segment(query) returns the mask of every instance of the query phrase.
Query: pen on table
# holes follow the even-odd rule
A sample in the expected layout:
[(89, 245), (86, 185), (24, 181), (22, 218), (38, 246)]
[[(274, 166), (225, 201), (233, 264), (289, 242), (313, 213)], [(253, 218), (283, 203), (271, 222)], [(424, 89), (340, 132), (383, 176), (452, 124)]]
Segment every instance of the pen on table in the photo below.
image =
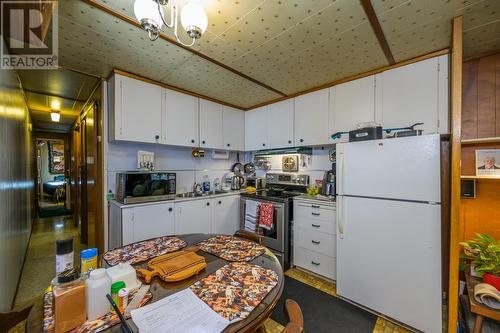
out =
[(114, 310), (117, 314), (120, 320), (125, 333), (133, 333), (132, 329), (130, 328), (120, 311), (115, 303), (112, 298), (111, 295), (107, 294), (106, 295), (107, 298)]

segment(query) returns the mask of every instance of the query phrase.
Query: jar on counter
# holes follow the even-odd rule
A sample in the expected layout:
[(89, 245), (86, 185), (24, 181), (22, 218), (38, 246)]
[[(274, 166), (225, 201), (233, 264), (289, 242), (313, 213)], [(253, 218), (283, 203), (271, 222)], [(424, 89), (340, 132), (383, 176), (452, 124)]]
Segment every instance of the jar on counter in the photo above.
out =
[(85, 281), (86, 289), (86, 300), (87, 318), (89, 321), (94, 320), (104, 315), (109, 312), (109, 304), (107, 300), (106, 295), (110, 291), (111, 287), (111, 282), (110, 278), (106, 275), (106, 269), (100, 268), (101, 269), (96, 269), (89, 272), (89, 278)]
[(80, 255), (81, 259), (81, 274), (83, 275), (87, 275), (90, 271), (98, 269), (97, 268), (97, 260), (98, 252), (97, 248), (92, 248), (81, 251)]
[[(111, 295), (114, 302), (120, 310), (121, 312), (121, 301), (119, 295), (120, 290), (125, 288), (126, 286), (124, 282), (122, 281), (118, 281), (111, 284)], [(112, 306), (111, 309), (113, 309)]]
[(86, 291), (85, 283), (79, 277), (79, 271), (74, 269), (59, 274), (53, 281), (54, 313), (54, 319), (55, 333), (63, 333), (71, 330), (83, 324), (86, 320)]
[(69, 270), (73, 269), (74, 265), (73, 248), (73, 238), (63, 240), (56, 240), (56, 275)]

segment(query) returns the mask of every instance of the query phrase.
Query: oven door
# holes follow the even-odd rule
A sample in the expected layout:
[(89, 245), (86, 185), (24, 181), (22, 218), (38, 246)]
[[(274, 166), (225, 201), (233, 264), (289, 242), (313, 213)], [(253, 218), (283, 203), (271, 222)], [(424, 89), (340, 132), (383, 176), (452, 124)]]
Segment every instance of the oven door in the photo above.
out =
[[(284, 252), (285, 250), (284, 244), (285, 226), (285, 204), (283, 203), (274, 202), (262, 200), (255, 200), (253, 201), (271, 203), (274, 209), (273, 220), (273, 227), (269, 230), (263, 228), (259, 228), (259, 230), (263, 235), (263, 245), (272, 249), (279, 252)], [(242, 229), (244, 229), (245, 222), (244, 219), (245, 217), (246, 201), (253, 200), (248, 198), (242, 197), (240, 207), (240, 224)]]

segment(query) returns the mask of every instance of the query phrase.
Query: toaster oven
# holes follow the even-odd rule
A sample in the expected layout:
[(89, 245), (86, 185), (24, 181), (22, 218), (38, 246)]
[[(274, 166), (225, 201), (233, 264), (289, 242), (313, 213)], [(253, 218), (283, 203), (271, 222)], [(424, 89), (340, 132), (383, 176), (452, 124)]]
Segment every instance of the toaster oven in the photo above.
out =
[(119, 202), (125, 204), (159, 201), (175, 199), (176, 189), (176, 174), (174, 173), (157, 171), (146, 172), (138, 171), (131, 171), (127, 172), (121, 172), (116, 175), (116, 186), (115, 199)]

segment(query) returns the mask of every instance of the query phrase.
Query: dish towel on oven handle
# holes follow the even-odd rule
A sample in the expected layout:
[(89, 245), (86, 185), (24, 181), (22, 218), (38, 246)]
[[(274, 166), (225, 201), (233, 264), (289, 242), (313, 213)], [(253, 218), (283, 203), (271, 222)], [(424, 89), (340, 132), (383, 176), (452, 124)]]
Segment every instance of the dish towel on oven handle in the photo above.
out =
[(259, 204), (257, 201), (251, 200), (246, 200), (245, 203), (246, 203), (245, 210), (245, 222), (244, 229), (248, 231), (255, 232), (257, 228), (257, 224), (258, 214)]
[(259, 205), (259, 217), (258, 221), (259, 221), (258, 225), (263, 228), (267, 230), (271, 230), (273, 226), (274, 214), (274, 208), (272, 203), (265, 202), (261, 202)]

